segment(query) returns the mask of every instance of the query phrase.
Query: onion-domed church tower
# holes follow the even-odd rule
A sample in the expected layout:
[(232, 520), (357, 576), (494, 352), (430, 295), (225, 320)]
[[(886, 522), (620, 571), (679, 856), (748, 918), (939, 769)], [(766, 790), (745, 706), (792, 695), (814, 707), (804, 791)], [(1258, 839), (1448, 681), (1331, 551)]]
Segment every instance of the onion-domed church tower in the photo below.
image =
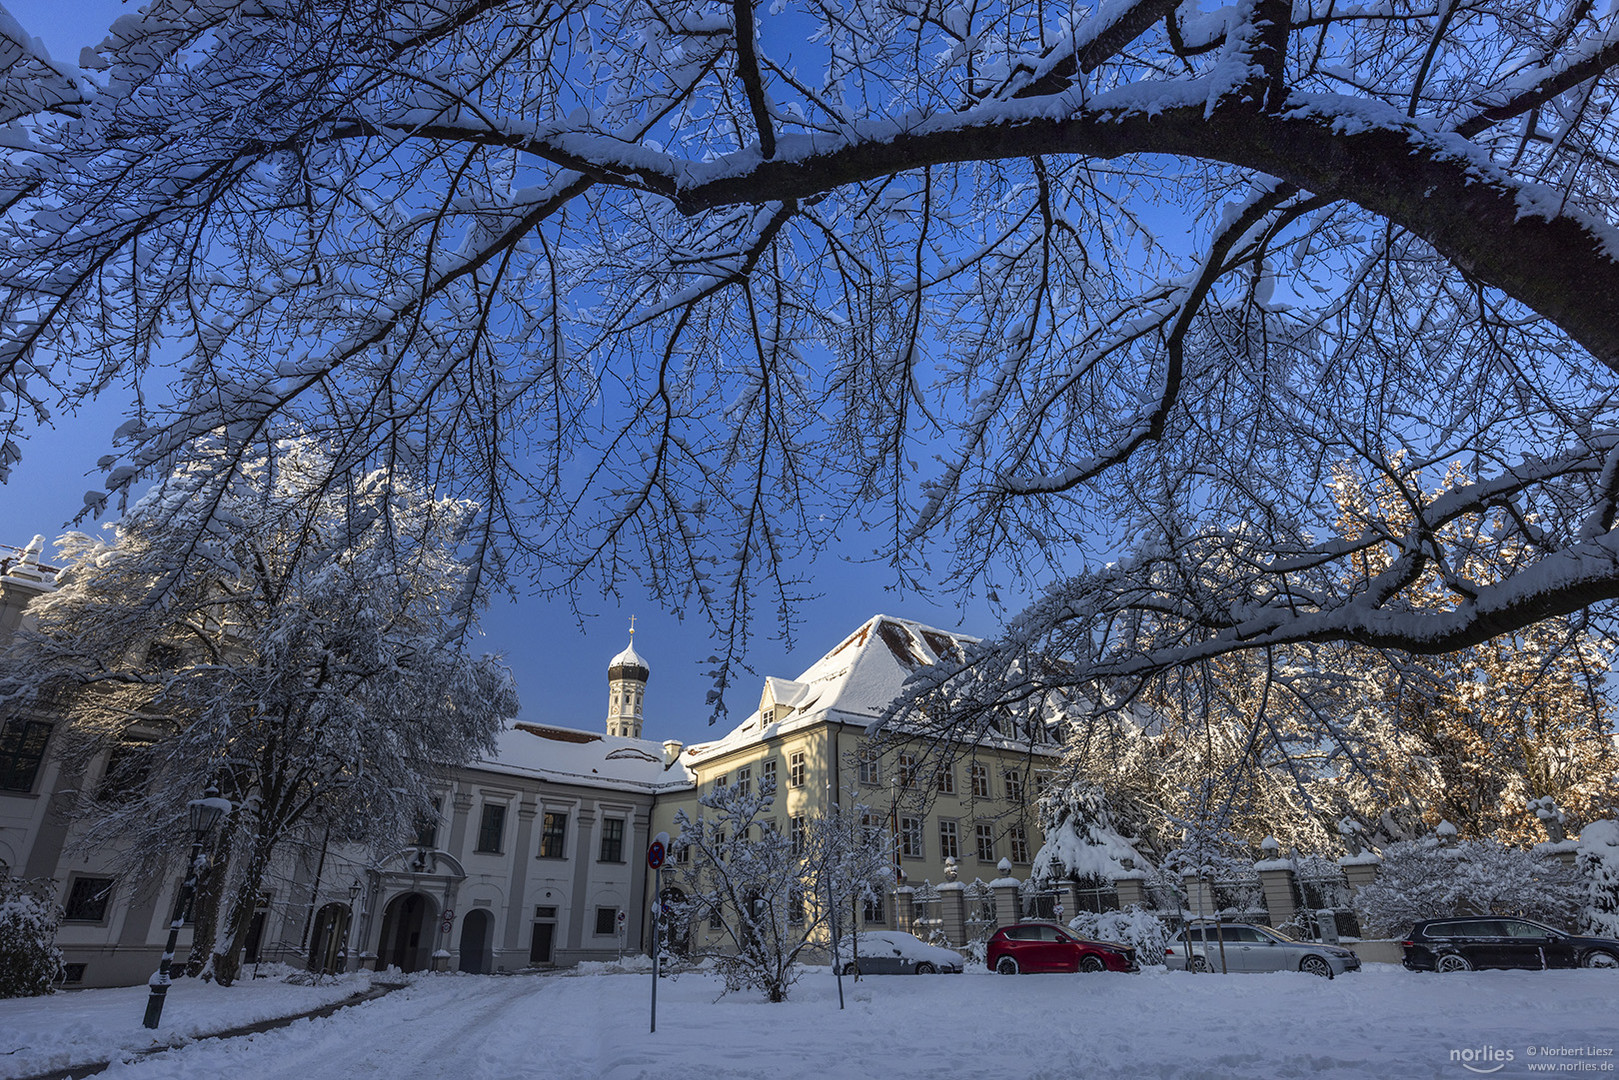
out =
[(630, 645), (610, 661), (608, 675), (609, 679), (610, 701), (606, 727), (608, 736), (619, 736), (640, 739), (643, 717), (643, 700), (649, 669), (645, 661), (633, 648), (634, 627), (632, 623)]

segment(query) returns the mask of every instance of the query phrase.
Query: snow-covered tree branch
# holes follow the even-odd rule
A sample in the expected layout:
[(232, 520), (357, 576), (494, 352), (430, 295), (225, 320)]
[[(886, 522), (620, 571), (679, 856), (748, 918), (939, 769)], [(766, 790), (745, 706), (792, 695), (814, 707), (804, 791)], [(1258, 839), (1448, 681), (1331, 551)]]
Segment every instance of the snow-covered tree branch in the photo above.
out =
[[(721, 689), (764, 587), (788, 611), (799, 592), (793, 561), (845, 524), (873, 529), (902, 582), (922, 582), (939, 546), (962, 588), (994, 588), (1005, 574), (1072, 577), (1011, 631), (1032, 638), (1066, 622), (1113, 626), (1160, 607), (1176, 614), (1117, 654), (1074, 653), (1105, 679), (1254, 647), (1342, 641), (1422, 652), (1463, 647), (1619, 596), (1612, 384), (1619, 362), (1619, 239), (1615, 211), (1619, 14), (1582, 3), (1340, 5), (1326, 0), (1072, 4), (666, 0), (537, 6), (525, 0), (320, 0), (288, 7), (221, 0), (155, 0), (74, 65), (52, 61), (6, 19), (0, 163), (6, 229), (0, 254), (0, 467), (14, 467), (28, 426), (91, 393), (128, 392), (131, 412), (105, 462), (107, 497), (120, 498), (197, 439), (218, 438), (225, 470), (281, 420), (330, 440), (340, 468), (400, 463), (483, 508), (471, 526), (492, 569), (522, 565), (541, 589), (563, 594), (638, 571), (671, 606), (696, 608), (722, 631)], [(1338, 588), (1356, 547), (1331, 543), (1333, 468), (1389, 475), (1398, 461), (1463, 464), (1475, 481), (1397, 537), (1404, 559), (1370, 589)], [(1410, 591), (1431, 567), (1462, 560), (1443, 521), (1485, 514), (1523, 544), (1517, 562), (1415, 617)]]

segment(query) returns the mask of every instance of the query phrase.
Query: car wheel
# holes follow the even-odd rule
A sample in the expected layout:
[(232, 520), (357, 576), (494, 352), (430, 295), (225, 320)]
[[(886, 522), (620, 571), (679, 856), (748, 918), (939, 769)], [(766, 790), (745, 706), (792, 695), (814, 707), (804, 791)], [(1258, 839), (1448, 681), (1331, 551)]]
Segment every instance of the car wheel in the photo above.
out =
[(1472, 971), (1473, 965), (1466, 957), (1455, 953), (1451, 953), (1439, 957), (1436, 961), (1435, 970), (1441, 973)]
[(1598, 949), (1589, 951), (1582, 956), (1580, 962), (1582, 967), (1610, 969), (1619, 968), (1619, 957), (1613, 953)]
[(857, 964), (853, 962), (848, 962), (843, 967), (842, 974), (846, 976), (855, 976), (859, 974)]
[(1190, 961), (1190, 970), (1197, 973), (1211, 973), (1212, 969), (1207, 959), (1201, 956), (1193, 956)]
[(995, 969), (997, 973), (1004, 975), (1014, 975), (1019, 973), (1019, 966), (1016, 960), (1009, 956), (1003, 956), (997, 961)]
[(919, 975), (931, 975), (937, 973), (937, 968), (932, 962), (921, 962), (916, 965), (915, 973)]
[(1105, 971), (1105, 964), (1101, 959), (1093, 955), (1087, 955), (1081, 958), (1079, 965), (1079, 971), (1087, 973), (1093, 973)]
[(1324, 959), (1318, 956), (1311, 955), (1303, 958), (1300, 964), (1300, 971), (1329, 979), (1333, 978), (1333, 972), (1330, 964)]

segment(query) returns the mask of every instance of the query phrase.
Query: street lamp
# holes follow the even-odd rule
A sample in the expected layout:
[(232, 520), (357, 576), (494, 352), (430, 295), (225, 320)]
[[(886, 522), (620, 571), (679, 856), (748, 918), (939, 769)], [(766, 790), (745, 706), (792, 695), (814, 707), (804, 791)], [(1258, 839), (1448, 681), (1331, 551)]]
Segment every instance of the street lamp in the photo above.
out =
[(232, 809), (231, 801), (220, 796), (217, 787), (209, 786), (202, 799), (188, 802), (189, 827), (192, 833), (192, 844), (188, 873), (177, 897), (167, 943), (158, 970), (149, 980), (150, 993), (143, 1022), (147, 1029), (156, 1029), (159, 1024), (167, 991), (171, 983), (170, 972), (177, 945), (177, 938), (191, 904), (201, 870), (205, 862), (203, 848), (213, 830)]
[(363, 888), (362, 883), (356, 878), (348, 888), (348, 894), (350, 901), (348, 916), (345, 925), (342, 949), (340, 953), (339, 974), (346, 972), (348, 963), (349, 945), (352, 936), (356, 913), (355, 906)]

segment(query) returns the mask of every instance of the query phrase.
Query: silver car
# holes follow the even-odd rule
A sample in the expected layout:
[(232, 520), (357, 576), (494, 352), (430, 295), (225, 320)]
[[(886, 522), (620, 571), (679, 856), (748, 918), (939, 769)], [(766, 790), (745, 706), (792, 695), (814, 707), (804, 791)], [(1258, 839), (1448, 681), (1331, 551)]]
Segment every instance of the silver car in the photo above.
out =
[(858, 942), (843, 938), (836, 961), (844, 974), (911, 974), (962, 973), (964, 965), (963, 956), (951, 949), (928, 944), (908, 933), (900, 931), (866, 931), (858, 935)]
[(1360, 959), (1349, 950), (1319, 943), (1296, 941), (1266, 926), (1238, 923), (1195, 923), (1186, 927), (1167, 943), (1165, 961), (1169, 969), (1202, 972), (1300, 971), (1328, 978), (1361, 968)]

